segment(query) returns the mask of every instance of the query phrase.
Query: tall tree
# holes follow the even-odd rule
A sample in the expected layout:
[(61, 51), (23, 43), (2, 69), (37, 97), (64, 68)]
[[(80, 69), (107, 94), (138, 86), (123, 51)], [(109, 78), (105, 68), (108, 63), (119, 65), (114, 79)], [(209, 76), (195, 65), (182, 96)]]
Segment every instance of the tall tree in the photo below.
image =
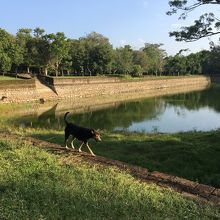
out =
[(133, 61), (134, 65), (138, 65), (142, 68), (143, 72), (147, 72), (148, 68), (148, 58), (145, 52), (140, 50), (134, 50), (133, 53)]
[(80, 38), (81, 46), (85, 47), (84, 48), (84, 71), (88, 71), (90, 75), (103, 74), (110, 73), (113, 51), (112, 45), (110, 44), (109, 39), (100, 34), (95, 32), (92, 32), (83, 38)]
[(62, 61), (62, 60), (68, 56), (69, 46), (69, 42), (65, 36), (63, 32), (58, 32), (55, 34), (49, 34), (44, 37), (47, 41), (48, 42), (49, 58), (48, 57), (49, 65), (53, 68), (54, 68), (56, 76), (58, 76), (59, 68)]
[(0, 71), (6, 72), (7, 71), (11, 70), (11, 68), (13, 64), (18, 65), (22, 62), (23, 58), (21, 49), (16, 43), (14, 36), (11, 35), (4, 30), (2, 29), (0, 29)]
[[(174, 36), (175, 37), (177, 41), (183, 41), (190, 42), (198, 40), (202, 38), (212, 36), (218, 34), (220, 34), (219, 27), (220, 29), (220, 20), (212, 13), (205, 13), (198, 18), (200, 19), (195, 20), (193, 25), (182, 27), (180, 31), (176, 31), (170, 32), (170, 36)], [(186, 19), (187, 15), (194, 10), (202, 6), (207, 5), (205, 6), (212, 5), (220, 5), (220, 0), (197, 0), (193, 1), (187, 0), (170, 0), (169, 3), (171, 10), (167, 12), (168, 16), (176, 13), (181, 10), (181, 13), (179, 18), (182, 19)]]
[(148, 61), (148, 65), (147, 72), (151, 74), (155, 74), (157, 77), (157, 75), (162, 73), (164, 64), (164, 59), (166, 55), (166, 52), (161, 48), (162, 44), (150, 44), (146, 43), (144, 48), (141, 49), (145, 52), (145, 53), (147, 57)]
[(207, 70), (209, 74), (220, 74), (220, 46), (214, 46), (212, 47), (207, 60), (206, 59), (206, 64)]
[(114, 68), (113, 71), (114, 73), (123, 74), (128, 74), (132, 72), (133, 68), (133, 52), (131, 46), (127, 45), (123, 46), (125, 47), (116, 48), (114, 55), (113, 68)]
[(32, 47), (32, 37), (31, 35), (32, 29), (26, 28), (22, 28), (20, 29), (19, 29), (16, 35), (17, 42), (20, 47), (22, 48), (23, 60), (23, 67), (24, 65), (27, 69), (27, 72), (30, 73), (30, 66), (34, 64), (31, 53)]

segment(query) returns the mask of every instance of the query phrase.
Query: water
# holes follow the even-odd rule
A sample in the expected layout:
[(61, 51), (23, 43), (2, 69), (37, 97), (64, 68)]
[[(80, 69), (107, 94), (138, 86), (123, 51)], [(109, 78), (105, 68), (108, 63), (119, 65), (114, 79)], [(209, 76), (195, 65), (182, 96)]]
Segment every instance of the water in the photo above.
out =
[[(149, 133), (158, 132), (167, 132), (171, 133), (175, 132), (196, 130), (199, 131), (207, 131), (220, 128), (220, 97), (219, 99), (220, 90), (220, 86), (213, 86), (208, 89), (201, 91), (173, 95), (142, 99), (128, 102), (114, 103), (107, 106), (99, 107), (99, 110), (92, 110), (88, 107), (76, 112), (75, 107), (66, 103), (62, 105), (60, 103), (45, 107), (41, 105), (40, 112), (38, 108), (34, 110), (33, 106), (27, 106), (24, 110), (20, 110), (18, 115), (14, 109), (10, 114), (10, 109), (4, 110), (4, 108), (0, 109), (0, 115), (4, 120), (0, 123), (10, 124), (22, 128), (30, 127), (49, 128), (62, 130), (64, 125), (63, 120), (63, 116), (66, 111), (74, 112), (68, 116), (69, 120), (83, 126), (104, 129), (109, 131), (120, 130), (145, 132)], [(59, 107), (59, 105), (63, 106), (65, 107)]]

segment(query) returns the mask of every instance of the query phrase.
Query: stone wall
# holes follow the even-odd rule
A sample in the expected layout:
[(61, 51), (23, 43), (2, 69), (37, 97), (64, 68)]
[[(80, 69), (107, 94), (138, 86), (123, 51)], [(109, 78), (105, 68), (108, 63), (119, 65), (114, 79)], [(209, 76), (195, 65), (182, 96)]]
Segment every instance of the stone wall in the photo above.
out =
[(20, 102), (27, 102), (39, 99), (36, 88), (34, 79), (29, 79), (31, 80), (5, 81), (0, 82), (0, 103), (3, 102), (3, 103)]
[(14, 102), (24, 102), (40, 100), (54, 100), (71, 98), (84, 97), (94, 97), (106, 95), (131, 94), (138, 93), (142, 95), (146, 95), (151, 94), (151, 96), (158, 93), (158, 91), (163, 91), (165, 94), (170, 92), (174, 90), (186, 91), (189, 87), (192, 91), (194, 86), (195, 88), (208, 86), (210, 84), (210, 80), (208, 77), (200, 76), (195, 76), (193, 77), (181, 77), (165, 79), (161, 79), (149, 78), (145, 79), (128, 81), (129, 80), (121, 80), (117, 78), (111, 77), (102, 77), (80, 78), (62, 79), (49, 78), (49, 80), (45, 79), (37, 79), (26, 80), (19, 83), (11, 81), (9, 85), (4, 85), (0, 83), (0, 96), (1, 102), (7, 103)]
[(116, 80), (110, 78), (111, 81), (99, 79), (91, 79), (87, 81), (77, 80), (68, 82), (68, 80), (64, 80), (54, 79), (54, 86), (56, 90), (60, 97), (64, 98), (81, 97), (87, 97), (104, 95), (108, 95), (126, 93), (143, 93), (147, 94), (161, 89), (165, 90), (169, 90), (174, 88), (187, 87), (191, 87), (194, 85), (209, 85), (210, 81), (207, 77), (200, 76), (198, 77), (185, 77), (165, 79), (146, 79), (130, 81), (124, 81), (116, 79)]

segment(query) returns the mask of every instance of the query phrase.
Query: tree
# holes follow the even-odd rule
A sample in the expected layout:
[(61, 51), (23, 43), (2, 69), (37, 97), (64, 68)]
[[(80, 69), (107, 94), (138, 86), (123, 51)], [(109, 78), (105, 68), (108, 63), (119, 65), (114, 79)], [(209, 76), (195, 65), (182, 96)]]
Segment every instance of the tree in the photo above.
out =
[(91, 32), (91, 33), (86, 36), (87, 37), (80, 38), (80, 44), (81, 48), (80, 53), (83, 53), (84, 58), (84, 62), (83, 66), (84, 72), (89, 72), (89, 75), (103, 74), (110, 73), (113, 54), (113, 50), (112, 46), (109, 41), (109, 39), (100, 34), (95, 32)]
[[(212, 36), (218, 34), (220, 34), (219, 27), (220, 29), (220, 20), (212, 13), (206, 13), (202, 15), (201, 15), (198, 20), (195, 20), (193, 25), (184, 27), (182, 27), (180, 31), (176, 31), (170, 32), (170, 36), (174, 36), (175, 37), (177, 41), (183, 41), (190, 42), (198, 40), (202, 38)], [(171, 10), (166, 13), (170, 15), (177, 13), (178, 11), (182, 11), (179, 18), (182, 19), (186, 19), (187, 15), (194, 10), (204, 5), (218, 5), (220, 4), (220, 0), (196, 0), (192, 2), (188, 0), (170, 0), (169, 3)]]
[(147, 57), (148, 62), (147, 71), (148, 73), (157, 75), (162, 73), (164, 64), (164, 59), (166, 55), (166, 53), (163, 49), (159, 48), (163, 45), (161, 44), (152, 44), (146, 43), (144, 48), (142, 48), (142, 51), (144, 51)]
[(53, 68), (54, 68), (56, 76), (58, 76), (59, 68), (62, 61), (62, 60), (68, 56), (69, 48), (69, 40), (68, 42), (63, 32), (58, 32), (55, 34), (49, 34), (44, 37), (47, 40), (48, 44), (48, 52), (49, 50), (48, 59), (48, 65), (49, 65)]
[(210, 73), (210, 60), (209, 62), (210, 56), (210, 51), (201, 51), (196, 53), (192, 53), (186, 56), (185, 56), (181, 53), (187, 50), (180, 50), (175, 56), (171, 56), (166, 58), (165, 71), (166, 75), (183, 75), (190, 74), (192, 75)]
[(209, 51), (209, 56), (207, 57), (208, 59), (206, 61), (206, 65), (205, 67), (207, 68), (207, 72), (210, 74), (220, 74), (220, 61), (219, 63), (220, 57), (220, 46), (213, 46), (211, 49), (210, 53)]
[(16, 43), (15, 38), (4, 30), (2, 29), (0, 29), (0, 71), (6, 72), (7, 71), (11, 70), (11, 68), (13, 64), (18, 65), (22, 62), (23, 58), (21, 49)]
[(83, 66), (85, 53), (85, 48), (81, 41), (79, 40), (70, 40), (70, 47), (69, 54), (71, 58), (72, 68), (73, 72), (81, 75), (82, 74), (84, 74), (84, 64)]
[(143, 72), (147, 72), (148, 68), (148, 58), (145, 52), (140, 50), (137, 50), (133, 51), (133, 61), (134, 65), (139, 65), (142, 69)]
[(139, 77), (143, 75), (143, 70), (141, 66), (139, 65), (135, 65), (137, 64), (133, 65), (133, 67), (132, 76)]
[(131, 48), (131, 46), (127, 45), (123, 46), (125, 47), (116, 48), (114, 55), (113, 68), (113, 73), (124, 74), (128, 74), (132, 72), (133, 68), (133, 52)]
[(34, 64), (34, 60), (33, 62), (31, 53), (32, 47), (32, 37), (31, 35), (32, 29), (26, 28), (22, 28), (20, 29), (19, 29), (16, 35), (17, 44), (22, 48), (23, 64), (27, 69), (27, 72), (30, 73), (30, 66)]

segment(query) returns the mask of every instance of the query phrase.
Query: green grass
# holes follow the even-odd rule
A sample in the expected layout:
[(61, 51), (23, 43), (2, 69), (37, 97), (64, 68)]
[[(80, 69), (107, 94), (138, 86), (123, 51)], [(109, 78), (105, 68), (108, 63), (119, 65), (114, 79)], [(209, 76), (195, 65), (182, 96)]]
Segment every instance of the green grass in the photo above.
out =
[[(61, 155), (55, 155), (48, 153), (41, 149), (36, 148), (17, 141), (1, 141), (0, 142), (0, 219), (92, 219), (150, 219), (216, 219), (220, 218), (220, 213), (218, 208), (216, 207), (198, 203), (189, 199), (184, 198), (178, 194), (170, 190), (160, 188), (154, 185), (149, 185), (137, 182), (129, 175), (112, 168), (106, 168), (89, 165), (71, 157), (72, 161)], [(68, 163), (63, 162), (68, 160)]]
[[(219, 161), (220, 155), (220, 130), (215, 131), (205, 132), (190, 132), (171, 134), (155, 134), (133, 133), (119, 132), (111, 133), (102, 131), (103, 141), (98, 143), (91, 141), (91, 145), (94, 152), (99, 155), (147, 168), (151, 171), (155, 171), (155, 170), (169, 174), (174, 175), (205, 184), (214, 186), (220, 188), (220, 165)], [(37, 130), (30, 129), (32, 130), (26, 130), (27, 135), (31, 135), (38, 138), (63, 145), (63, 140), (64, 136), (62, 131), (35, 129)], [(81, 144), (76, 142), (75, 146), (79, 146)]]
[(0, 76), (0, 81), (12, 81), (10, 80), (14, 81), (18, 80), (22, 80), (22, 79), (14, 77), (4, 76)]

